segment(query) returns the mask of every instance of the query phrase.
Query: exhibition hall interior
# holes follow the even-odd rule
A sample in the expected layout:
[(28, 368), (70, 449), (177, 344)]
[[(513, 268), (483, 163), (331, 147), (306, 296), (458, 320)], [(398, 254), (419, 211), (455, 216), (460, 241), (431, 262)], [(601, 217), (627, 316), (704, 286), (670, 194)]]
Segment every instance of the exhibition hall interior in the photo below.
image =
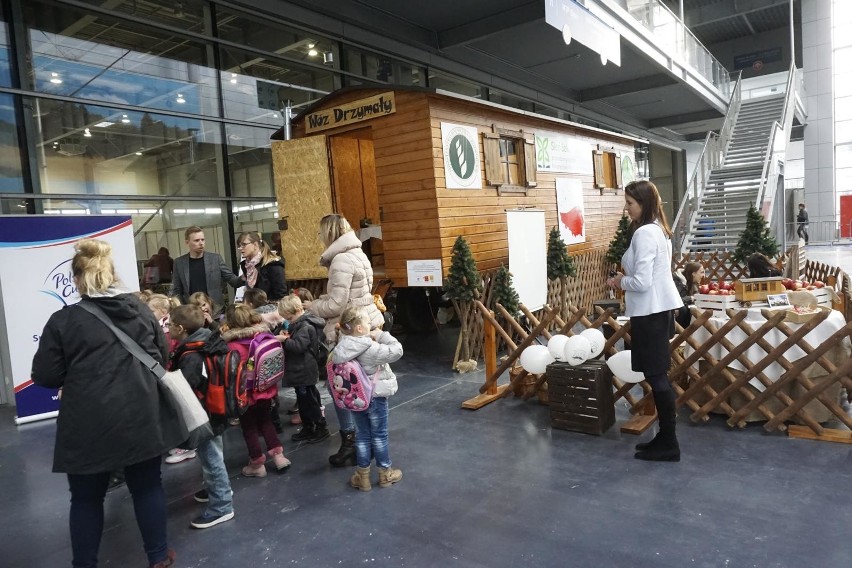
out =
[[(835, 0), (0, 0), (0, 486), (0, 565), (7, 568), (334, 566), (828, 568), (852, 565), (846, 496), (852, 477), (852, 1)], [(262, 394), (252, 339), (246, 341), (239, 372), (202, 357), (202, 385), (222, 380), (226, 410), (212, 411), (212, 390), (185, 389), (213, 429), (196, 444), (167, 442), (174, 407), (154, 364), (138, 362), (76, 302), (111, 298), (126, 291), (135, 324), (153, 322), (132, 339), (176, 369), (198, 312), (204, 337), (242, 339), (234, 330), (262, 326), (284, 368), (273, 395)], [(634, 290), (618, 283), (633, 270), (634, 229), (661, 216), (671, 231), (655, 258), (667, 274), (645, 287), (656, 295), (684, 284), (672, 326), (665, 357), (672, 414), (637, 351), (649, 348)], [(114, 286), (100, 287), (72, 257), (86, 237), (109, 242)], [(346, 341), (364, 341), (357, 359), (367, 404), (341, 386)], [(633, 192), (651, 186), (655, 217), (632, 217)], [(99, 332), (104, 334), (76, 390), (69, 376)], [(142, 455), (127, 433), (135, 429), (160, 455)], [(108, 378), (111, 348), (128, 362)], [(108, 472), (92, 464), (103, 451), (113, 460)], [(127, 391), (138, 370), (152, 382)], [(759, 275), (753, 255), (764, 257), (771, 269)], [(292, 295), (301, 295), (306, 316), (291, 306)], [(67, 469), (71, 453), (88, 465)]]

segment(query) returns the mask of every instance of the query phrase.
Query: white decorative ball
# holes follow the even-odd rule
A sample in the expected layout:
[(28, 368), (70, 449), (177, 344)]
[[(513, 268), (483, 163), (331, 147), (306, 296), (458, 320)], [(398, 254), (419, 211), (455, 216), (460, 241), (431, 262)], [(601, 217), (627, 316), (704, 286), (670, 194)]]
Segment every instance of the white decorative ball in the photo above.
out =
[(614, 375), (622, 381), (628, 383), (639, 383), (645, 379), (643, 374), (632, 370), (631, 355), (631, 350), (627, 350), (616, 353), (608, 359), (607, 364)]
[(590, 358), (593, 359), (598, 357), (602, 352), (606, 342), (606, 338), (600, 329), (592, 328), (583, 331), (579, 334), (588, 340), (591, 346), (591, 351)]
[(569, 339), (566, 335), (557, 334), (552, 336), (548, 342), (547, 347), (550, 353), (555, 359), (557, 361), (565, 361), (565, 346)]
[(546, 346), (540, 345), (533, 345), (524, 349), (520, 357), (520, 364), (529, 374), (541, 374), (545, 372), (547, 366), (555, 360)]
[(581, 335), (574, 335), (569, 338), (566, 344), (565, 351), (565, 359), (568, 364), (573, 366), (584, 363), (589, 358), (591, 351), (591, 345), (589, 341)]

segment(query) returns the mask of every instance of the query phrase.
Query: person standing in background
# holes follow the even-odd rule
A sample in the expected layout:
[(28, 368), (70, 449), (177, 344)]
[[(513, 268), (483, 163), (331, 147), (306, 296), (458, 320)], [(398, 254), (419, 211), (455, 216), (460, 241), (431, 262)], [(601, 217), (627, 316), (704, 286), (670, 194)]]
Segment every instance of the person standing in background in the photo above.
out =
[(804, 203), (800, 203), (798, 206), (798, 211), (796, 220), (798, 224), (797, 229), (797, 235), (804, 240), (807, 246), (809, 240), (808, 229), (808, 223), (809, 217)]
[[(178, 297), (183, 304), (187, 304), (191, 295), (196, 292), (204, 292), (211, 298), (219, 310), (225, 305), (222, 289), (223, 281), (235, 288), (243, 286), (246, 282), (234, 273), (225, 263), (220, 255), (205, 250), (206, 243), (203, 229), (197, 226), (192, 226), (185, 230), (185, 237), (188, 253), (175, 259), (172, 277), (172, 284), (169, 295)], [(210, 314), (214, 316), (219, 314)]]

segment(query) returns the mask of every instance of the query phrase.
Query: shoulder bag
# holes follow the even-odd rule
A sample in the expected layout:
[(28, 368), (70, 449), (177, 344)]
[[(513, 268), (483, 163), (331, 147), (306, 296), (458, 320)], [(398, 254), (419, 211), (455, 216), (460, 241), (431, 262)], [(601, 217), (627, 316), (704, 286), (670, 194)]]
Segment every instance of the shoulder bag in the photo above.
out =
[(99, 307), (83, 299), (78, 305), (82, 308), (96, 317), (112, 331), (126, 350), (130, 353), (152, 372), (160, 386), (176, 411), (187, 434), (186, 447), (191, 448), (197, 448), (200, 444), (213, 437), (213, 431), (209, 421), (209, 417), (181, 371), (167, 371), (152, 357), (125, 333), (116, 327)]

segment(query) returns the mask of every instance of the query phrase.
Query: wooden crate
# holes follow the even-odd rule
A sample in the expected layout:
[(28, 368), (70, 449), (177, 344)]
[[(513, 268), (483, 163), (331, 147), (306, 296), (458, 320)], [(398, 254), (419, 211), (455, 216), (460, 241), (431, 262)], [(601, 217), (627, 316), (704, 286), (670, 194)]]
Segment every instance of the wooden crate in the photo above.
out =
[(786, 290), (783, 285), (781, 277), (770, 277), (766, 278), (744, 278), (739, 280), (734, 283), (736, 299), (741, 302), (758, 301), (767, 301), (768, 294), (777, 294), (784, 293)]
[(807, 290), (814, 295), (817, 300), (817, 305), (819, 306), (826, 307), (830, 309), (833, 308), (833, 296), (832, 291), (828, 288), (819, 288), (812, 290)]
[(596, 435), (600, 435), (608, 430), (615, 422), (615, 415), (612, 385), (612, 374), (604, 361), (590, 361), (579, 365), (571, 366), (566, 363), (553, 363), (547, 367), (548, 393), (551, 415), (551, 426), (555, 428)]
[(726, 310), (730, 308), (737, 309), (742, 308), (742, 304), (732, 295), (694, 294), (694, 306), (703, 311), (709, 309), (714, 310), (714, 316), (726, 317)]

